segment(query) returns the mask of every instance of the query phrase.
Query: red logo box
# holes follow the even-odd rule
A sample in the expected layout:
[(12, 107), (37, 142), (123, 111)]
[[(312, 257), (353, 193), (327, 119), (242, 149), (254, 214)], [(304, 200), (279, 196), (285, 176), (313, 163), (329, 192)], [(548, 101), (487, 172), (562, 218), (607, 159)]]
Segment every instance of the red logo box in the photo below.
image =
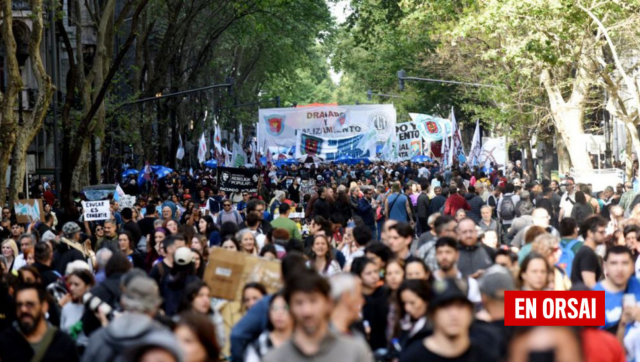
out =
[(505, 305), (504, 309), (505, 315), (505, 326), (603, 326), (605, 322), (605, 291), (505, 291)]

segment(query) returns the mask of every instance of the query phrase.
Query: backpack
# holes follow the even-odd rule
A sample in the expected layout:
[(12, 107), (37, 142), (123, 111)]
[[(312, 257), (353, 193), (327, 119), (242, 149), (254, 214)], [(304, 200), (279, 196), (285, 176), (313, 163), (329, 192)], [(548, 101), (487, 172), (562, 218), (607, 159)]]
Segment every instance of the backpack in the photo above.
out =
[(570, 241), (566, 243), (562, 242), (560, 244), (560, 249), (563, 251), (556, 265), (563, 269), (567, 275), (571, 275), (573, 261), (575, 257), (575, 253), (573, 249), (575, 245), (582, 243), (582, 242), (576, 239)]
[(504, 196), (504, 197), (501, 204), (500, 211), (500, 218), (503, 220), (509, 221), (514, 219), (516, 215), (515, 210), (515, 205), (512, 199), (512, 195), (508, 195), (510, 196)]

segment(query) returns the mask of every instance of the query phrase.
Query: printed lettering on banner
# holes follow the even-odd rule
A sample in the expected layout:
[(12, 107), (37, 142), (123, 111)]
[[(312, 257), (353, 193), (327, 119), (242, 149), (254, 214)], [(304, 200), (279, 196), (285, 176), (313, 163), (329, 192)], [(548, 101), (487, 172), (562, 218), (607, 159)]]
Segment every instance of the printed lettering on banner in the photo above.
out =
[(396, 118), (396, 111), (393, 105), (386, 104), (378, 105), (326, 105), (314, 107), (304, 107), (260, 109), (257, 130), (257, 138), (258, 144), (273, 153), (286, 153), (296, 145), (298, 132), (323, 139), (329, 139), (348, 138), (374, 131), (378, 142), (384, 142), (395, 134)]

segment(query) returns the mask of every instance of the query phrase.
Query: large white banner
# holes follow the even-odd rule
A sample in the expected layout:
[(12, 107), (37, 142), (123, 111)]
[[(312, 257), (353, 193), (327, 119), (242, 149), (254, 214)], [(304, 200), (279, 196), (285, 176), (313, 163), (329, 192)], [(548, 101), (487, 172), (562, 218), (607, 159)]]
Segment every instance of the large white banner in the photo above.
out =
[(489, 170), (490, 163), (494, 163), (498, 168), (504, 168), (506, 165), (506, 137), (499, 137), (495, 138), (483, 138), (482, 150), (478, 159), (478, 163), (481, 165), (485, 165)]
[(257, 131), (258, 145), (261, 149), (267, 148), (271, 153), (288, 153), (291, 148), (295, 146), (298, 132), (326, 139), (350, 137), (368, 133), (375, 129), (378, 142), (384, 142), (396, 132), (396, 111), (393, 105), (325, 105), (316, 107), (282, 108), (260, 109)]
[(416, 122), (404, 122), (396, 125), (396, 131), (398, 150), (398, 160), (407, 160), (422, 154), (421, 150), (422, 138)]
[(325, 138), (303, 133), (299, 133), (296, 149), (296, 159), (308, 155), (315, 155), (327, 162), (339, 160), (340, 156), (344, 156), (356, 159), (374, 157), (375, 155), (375, 143), (368, 142), (368, 134), (359, 135), (339, 138)]

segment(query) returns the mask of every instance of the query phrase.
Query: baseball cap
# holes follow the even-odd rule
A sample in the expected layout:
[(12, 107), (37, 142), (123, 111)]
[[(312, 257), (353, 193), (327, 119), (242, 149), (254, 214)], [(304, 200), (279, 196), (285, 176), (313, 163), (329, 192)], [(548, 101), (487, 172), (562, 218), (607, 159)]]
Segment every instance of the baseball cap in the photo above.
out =
[(183, 266), (189, 264), (192, 260), (192, 254), (191, 249), (190, 249), (186, 247), (179, 247), (175, 252), (174, 257), (174, 261), (179, 265)]
[(472, 305), (467, 296), (468, 287), (465, 281), (449, 278), (448, 279), (438, 280), (434, 282), (432, 287), (433, 297), (429, 307), (436, 308), (447, 304), (453, 301), (461, 301), (466, 302), (470, 305)]
[(508, 290), (515, 290), (515, 284), (512, 276), (507, 269), (500, 265), (494, 265), (485, 270), (484, 275), (480, 278), (479, 287), (481, 293), (485, 294), (494, 299), (504, 299), (504, 292)]

